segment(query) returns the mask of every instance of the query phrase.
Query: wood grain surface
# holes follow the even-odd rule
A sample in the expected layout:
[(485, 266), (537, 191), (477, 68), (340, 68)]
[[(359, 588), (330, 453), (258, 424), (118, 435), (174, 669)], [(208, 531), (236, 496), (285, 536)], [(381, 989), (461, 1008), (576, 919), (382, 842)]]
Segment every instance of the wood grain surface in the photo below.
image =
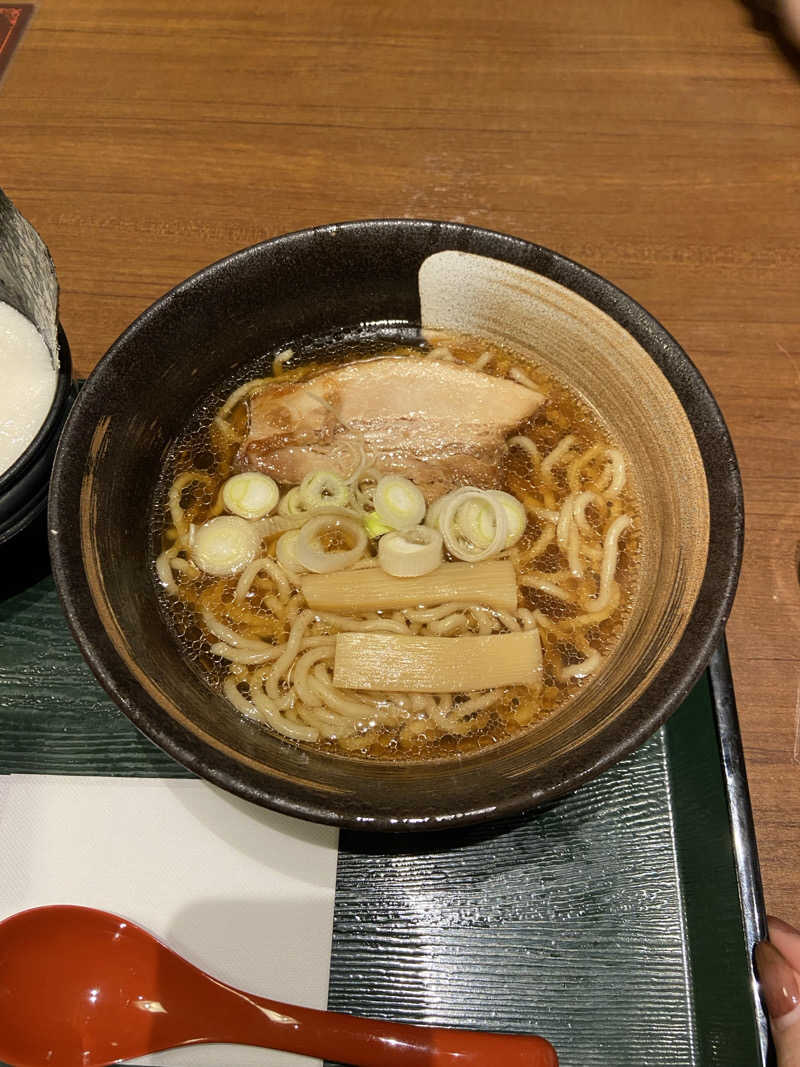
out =
[(744, 476), (748, 545), (729, 638), (769, 909), (800, 924), (800, 590), (798, 586), (800, 407), (800, 77), (770, 35), (754, 29), (748, 9), (737, 0), (625, 0), (610, 4), (572, 0), (562, 4), (433, 0), (410, 7), (363, 0), (231, 0), (227, 2), (43, 0), (4, 79), (0, 183), (48, 241), (62, 281), (62, 316), (79, 373), (87, 373), (122, 329), (159, 294), (195, 270), (239, 247), (298, 227), (359, 217), (414, 216), (461, 220), (510, 232), (557, 249), (608, 277), (643, 303), (681, 341), (713, 388), (733, 434)]

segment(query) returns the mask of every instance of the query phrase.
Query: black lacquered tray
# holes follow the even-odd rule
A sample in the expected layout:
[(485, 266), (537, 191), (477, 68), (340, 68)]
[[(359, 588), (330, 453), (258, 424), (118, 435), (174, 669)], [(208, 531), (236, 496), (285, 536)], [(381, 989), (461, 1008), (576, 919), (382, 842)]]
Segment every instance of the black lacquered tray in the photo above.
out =
[[(762, 898), (727, 652), (721, 647), (681, 710), (643, 748), (578, 793), (541, 812), (488, 826), (441, 834), (408, 836), (341, 833), (329, 994), (330, 1008), (406, 1021), (543, 1033), (555, 1044), (563, 1067), (750, 1067), (767, 1063), (767, 1031), (751, 967), (751, 947), (764, 933)], [(0, 773), (25, 772), (177, 777), (189, 773), (142, 737), (99, 687), (70, 637), (48, 570), (42, 531), (36, 530), (4, 556), (0, 600)]]

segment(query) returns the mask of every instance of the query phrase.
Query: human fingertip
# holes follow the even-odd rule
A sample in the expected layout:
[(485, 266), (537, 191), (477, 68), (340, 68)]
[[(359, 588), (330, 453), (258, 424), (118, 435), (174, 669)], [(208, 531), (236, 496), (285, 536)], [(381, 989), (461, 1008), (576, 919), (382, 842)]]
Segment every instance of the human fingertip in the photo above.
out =
[(792, 1025), (800, 1019), (800, 987), (794, 970), (779, 950), (767, 940), (757, 943), (754, 953), (756, 966), (767, 1011), (774, 1026), (781, 1028)]

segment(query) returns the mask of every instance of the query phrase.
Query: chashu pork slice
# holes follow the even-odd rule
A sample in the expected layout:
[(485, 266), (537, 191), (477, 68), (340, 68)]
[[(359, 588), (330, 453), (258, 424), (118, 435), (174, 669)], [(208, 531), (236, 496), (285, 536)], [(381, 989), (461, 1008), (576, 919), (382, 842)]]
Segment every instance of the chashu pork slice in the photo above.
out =
[(376, 457), (376, 466), (385, 473), (401, 473), (416, 483), (430, 501), (457, 485), (470, 484), (490, 489), (497, 484), (507, 436), (522, 422), (533, 414), (545, 399), (540, 393), (509, 380), (500, 379), (461, 364), (411, 356), (388, 356), (354, 362), (297, 383), (274, 382), (250, 400), (249, 433), (240, 453), (241, 466), (262, 471), (283, 483), (296, 484), (309, 472), (323, 468), (340, 470), (348, 452), (340, 447), (346, 437), (362, 441)]

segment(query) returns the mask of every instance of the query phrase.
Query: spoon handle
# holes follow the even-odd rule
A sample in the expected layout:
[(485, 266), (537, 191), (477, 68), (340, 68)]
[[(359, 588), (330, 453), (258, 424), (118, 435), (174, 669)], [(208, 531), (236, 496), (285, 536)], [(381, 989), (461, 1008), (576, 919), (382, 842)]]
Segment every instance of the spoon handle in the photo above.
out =
[(405, 1024), (293, 1006), (232, 990), (257, 1011), (236, 1014), (235, 1031), (221, 1040), (267, 1046), (323, 1059), (333, 1059), (357, 1067), (505, 1067), (558, 1067), (558, 1058), (551, 1044), (540, 1036), (492, 1033)]

